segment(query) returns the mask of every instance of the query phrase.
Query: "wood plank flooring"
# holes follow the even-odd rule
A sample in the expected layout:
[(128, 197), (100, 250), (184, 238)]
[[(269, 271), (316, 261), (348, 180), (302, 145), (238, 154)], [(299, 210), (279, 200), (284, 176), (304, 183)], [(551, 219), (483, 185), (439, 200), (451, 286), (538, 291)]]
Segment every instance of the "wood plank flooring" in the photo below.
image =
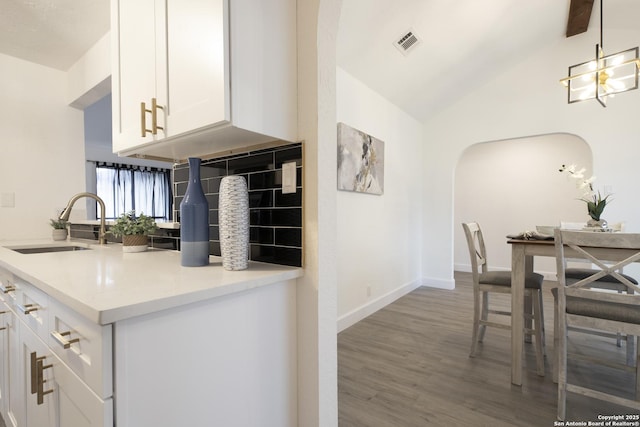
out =
[[(510, 331), (488, 328), (476, 358), (469, 358), (473, 304), (470, 273), (455, 273), (456, 290), (441, 290), (423, 287), (416, 290), (338, 334), (338, 405), (340, 426), (392, 427), (435, 426), (555, 426), (557, 386), (552, 381), (553, 323), (553, 298), (550, 291), (555, 282), (545, 282), (544, 303), (547, 354), (545, 378), (536, 375), (534, 346), (525, 344), (525, 368), (522, 387), (510, 385)], [(570, 367), (569, 375), (610, 390), (615, 390), (627, 397), (633, 398), (633, 375), (609, 368), (595, 368), (591, 365), (577, 363)], [(567, 421), (598, 421), (598, 415), (636, 414), (633, 410), (569, 393), (567, 404)], [(625, 361), (625, 347), (617, 348), (613, 339), (571, 333), (569, 346), (573, 351), (581, 353), (606, 354), (609, 359)], [(509, 295), (505, 295), (496, 306), (508, 309), (510, 305)]]

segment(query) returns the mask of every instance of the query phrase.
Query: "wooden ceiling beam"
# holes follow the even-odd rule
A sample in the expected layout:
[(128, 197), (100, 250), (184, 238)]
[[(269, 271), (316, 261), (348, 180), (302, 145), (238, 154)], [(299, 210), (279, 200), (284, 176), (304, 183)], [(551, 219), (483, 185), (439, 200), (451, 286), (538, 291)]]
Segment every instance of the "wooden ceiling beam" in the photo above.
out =
[(587, 31), (593, 6), (594, 0), (571, 0), (568, 21), (567, 26), (566, 37), (570, 37)]

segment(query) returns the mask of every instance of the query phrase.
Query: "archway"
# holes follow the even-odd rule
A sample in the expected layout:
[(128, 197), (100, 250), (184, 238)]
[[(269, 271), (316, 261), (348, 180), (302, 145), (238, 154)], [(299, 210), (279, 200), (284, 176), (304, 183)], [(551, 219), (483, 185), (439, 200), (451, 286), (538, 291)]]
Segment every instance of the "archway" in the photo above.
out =
[[(551, 134), (475, 144), (467, 148), (458, 160), (455, 173), (454, 200), (454, 269), (460, 271), (470, 271), (467, 244), (460, 224), (464, 222), (477, 221), (482, 227), (491, 267), (509, 269), (511, 265), (510, 247), (505, 244), (505, 235), (535, 229), (537, 225), (558, 225), (562, 221), (586, 221), (588, 217), (585, 205), (577, 200), (582, 195), (572, 182), (557, 170), (563, 164), (576, 164), (587, 169), (588, 174), (592, 169), (592, 152), (588, 144), (580, 137), (569, 134)], [(552, 274), (555, 270), (554, 260), (537, 260), (536, 271)]]

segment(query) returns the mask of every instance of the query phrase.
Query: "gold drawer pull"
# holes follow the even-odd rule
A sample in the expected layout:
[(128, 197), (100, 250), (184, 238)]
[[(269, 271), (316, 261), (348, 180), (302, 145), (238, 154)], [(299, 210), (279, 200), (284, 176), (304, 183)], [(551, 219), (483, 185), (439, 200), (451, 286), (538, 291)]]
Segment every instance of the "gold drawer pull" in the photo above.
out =
[(2, 285), (0, 285), (0, 291), (6, 294), (7, 293), (12, 292), (16, 290), (15, 286), (12, 284), (7, 284), (6, 286)]
[(71, 344), (76, 343), (80, 341), (80, 338), (76, 338), (69, 340), (65, 338), (71, 334), (71, 331), (61, 332), (56, 331), (52, 331), (51, 336), (65, 349), (69, 349), (71, 346)]
[(26, 315), (38, 310), (39, 307), (35, 304), (27, 304), (23, 305), (19, 304), (16, 304), (17, 307), (19, 311)]

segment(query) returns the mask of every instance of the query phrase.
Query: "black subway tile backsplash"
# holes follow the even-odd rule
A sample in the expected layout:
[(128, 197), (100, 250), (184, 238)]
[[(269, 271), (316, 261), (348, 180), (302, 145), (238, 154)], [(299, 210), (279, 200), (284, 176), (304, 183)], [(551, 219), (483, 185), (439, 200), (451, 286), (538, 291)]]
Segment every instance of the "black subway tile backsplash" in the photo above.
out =
[(298, 148), (294, 147), (295, 148), (281, 150), (275, 153), (275, 169), (281, 169), (283, 163), (287, 163), (292, 161), (296, 162), (297, 167), (302, 167), (302, 157)]
[(267, 153), (243, 156), (228, 160), (228, 175), (235, 175), (244, 174), (252, 172), (259, 172), (274, 169), (274, 155), (273, 152)]
[(248, 186), (249, 190), (272, 189), (277, 187), (281, 185), (280, 171), (269, 171), (267, 172), (262, 172), (254, 173), (250, 174), (248, 182)]
[[(220, 256), (218, 220), (218, 194), (222, 177), (228, 175), (239, 175), (246, 178), (249, 189), (250, 219), (250, 260), (293, 266), (302, 266), (302, 145), (298, 143), (284, 146), (202, 161), (200, 173), (203, 189), (209, 203), (210, 239), (210, 254)], [(179, 222), (179, 207), (185, 193), (188, 179), (188, 163), (174, 166), (174, 219)], [(281, 170), (282, 164), (291, 161), (297, 162), (297, 192), (290, 194), (282, 194), (281, 186), (282, 178)]]
[(275, 202), (274, 206), (279, 207), (298, 207), (302, 206), (302, 189), (298, 187), (296, 193), (283, 194), (282, 191), (276, 190), (275, 193)]
[(302, 255), (300, 250), (293, 248), (289, 248), (274, 246), (256, 245), (252, 244), (250, 247), (250, 256), (252, 260), (283, 265), (298, 266), (302, 265)]
[(270, 227), (250, 227), (250, 242), (260, 244), (275, 244), (274, 233), (274, 228)]
[(274, 206), (274, 190), (260, 190), (256, 191), (249, 191), (249, 208), (266, 208)]
[(300, 247), (302, 244), (302, 232), (300, 228), (290, 228), (283, 227), (279, 228), (275, 228), (275, 244), (280, 246), (295, 247)]

